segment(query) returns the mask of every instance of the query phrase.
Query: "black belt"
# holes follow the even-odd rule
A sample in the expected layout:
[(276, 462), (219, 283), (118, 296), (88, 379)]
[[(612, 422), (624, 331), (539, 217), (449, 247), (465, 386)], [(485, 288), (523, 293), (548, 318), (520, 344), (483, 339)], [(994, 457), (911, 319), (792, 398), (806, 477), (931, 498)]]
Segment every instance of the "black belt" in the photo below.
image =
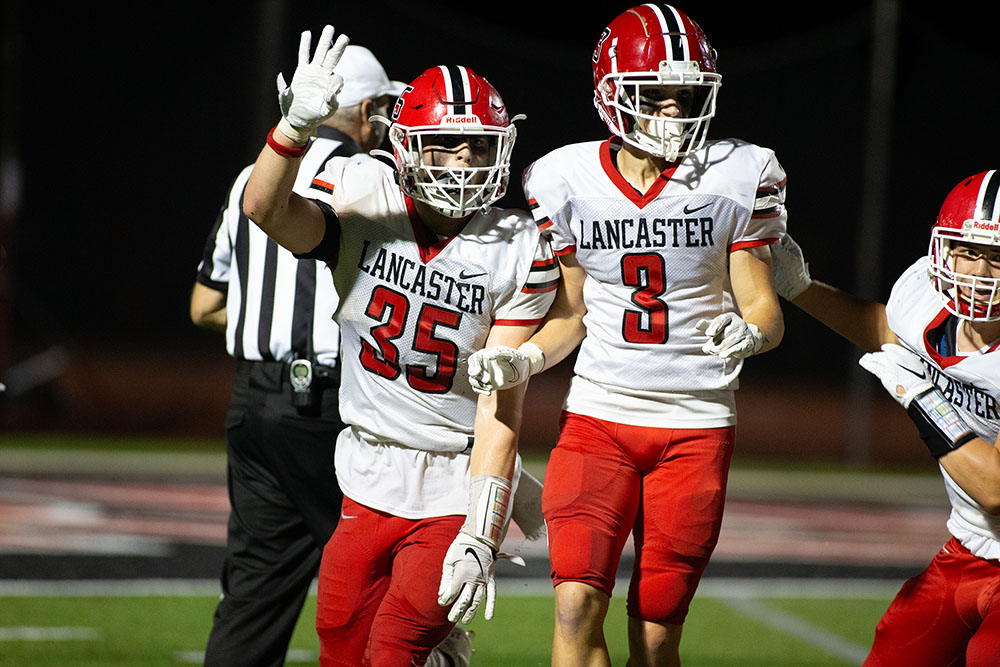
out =
[[(237, 374), (245, 374), (253, 377), (259, 381), (266, 377), (276, 390), (289, 385), (289, 370), (290, 366), (288, 362), (269, 360), (255, 360), (237, 359)], [(339, 387), (340, 383), (340, 368), (312, 363), (313, 381), (320, 389)]]

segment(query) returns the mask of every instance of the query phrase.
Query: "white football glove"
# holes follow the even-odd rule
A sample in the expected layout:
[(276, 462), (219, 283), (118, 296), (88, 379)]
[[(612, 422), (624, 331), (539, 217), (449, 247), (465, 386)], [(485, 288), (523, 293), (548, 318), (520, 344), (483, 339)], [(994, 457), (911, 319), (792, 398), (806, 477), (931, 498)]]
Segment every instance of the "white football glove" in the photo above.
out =
[(517, 486), (511, 504), (511, 520), (516, 523), (528, 540), (534, 540), (538, 539), (546, 534), (546, 527), (541, 508), (542, 484), (539, 480), (522, 468)]
[(793, 300), (812, 285), (808, 264), (805, 260), (801, 248), (789, 235), (785, 234), (778, 243), (771, 245), (772, 273), (777, 294), (787, 300)]
[(928, 379), (926, 370), (919, 356), (896, 344), (883, 344), (880, 352), (865, 353), (859, 360), (859, 365), (877, 377), (892, 397), (906, 409), (914, 399), (935, 387)]
[(531, 375), (541, 371), (545, 364), (544, 354), (538, 346), (530, 342), (525, 342), (516, 349), (505, 346), (488, 347), (474, 352), (468, 360), (468, 371), (470, 384), (476, 393), (490, 396), (493, 391), (509, 388), (525, 382)]
[(710, 321), (703, 319), (696, 322), (696, 329), (707, 336), (708, 340), (702, 346), (703, 352), (725, 358), (745, 358), (759, 351), (764, 346), (764, 336), (756, 325), (747, 322), (734, 312), (727, 312), (716, 317)]
[(485, 601), (484, 616), (488, 621), (493, 617), (496, 595), (494, 570), (497, 558), (507, 558), (521, 566), (525, 563), (520, 557), (498, 554), (510, 517), (511, 494), (512, 486), (509, 479), (492, 475), (473, 475), (470, 481), (469, 508), (465, 523), (446, 553), (443, 565), (438, 601), (441, 606), (452, 605), (447, 618), (453, 622), (460, 620), (464, 624), (470, 622), (481, 604)]
[(339, 105), (336, 97), (343, 85), (343, 78), (333, 71), (350, 40), (343, 33), (333, 42), (334, 28), (328, 24), (322, 31), (313, 59), (309, 59), (311, 32), (305, 31), (301, 34), (297, 66), (290, 85), (286, 85), (283, 75), (279, 73), (277, 79), (280, 108), (283, 116), (277, 128), (290, 139), (296, 142), (305, 142), (312, 136), (317, 126), (335, 113)]
[(438, 595), (438, 603), (443, 606), (451, 605), (448, 615), (449, 621), (467, 624), (473, 619), (479, 607), (485, 600), (484, 613), (485, 620), (493, 619), (496, 595), (495, 572), (496, 551), (488, 544), (462, 531), (458, 534), (446, 553)]
[(925, 367), (919, 356), (900, 346), (892, 344), (881, 345), (881, 352), (865, 353), (858, 362), (862, 367), (877, 376), (890, 395), (906, 409), (908, 415), (916, 424), (919, 434), (936, 460), (976, 438), (976, 433), (968, 426), (963, 417), (934, 384), (929, 381)]

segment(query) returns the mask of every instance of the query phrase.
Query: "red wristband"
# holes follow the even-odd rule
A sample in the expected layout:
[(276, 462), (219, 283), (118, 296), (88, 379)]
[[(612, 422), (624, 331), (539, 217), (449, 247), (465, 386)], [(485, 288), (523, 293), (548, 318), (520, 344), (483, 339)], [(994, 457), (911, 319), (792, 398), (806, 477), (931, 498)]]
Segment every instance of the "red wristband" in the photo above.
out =
[(303, 156), (307, 150), (310, 144), (308, 142), (304, 145), (300, 147), (290, 147), (282, 145), (275, 140), (273, 135), (277, 127), (273, 127), (267, 135), (266, 143), (273, 151), (282, 156), (288, 158), (299, 158)]

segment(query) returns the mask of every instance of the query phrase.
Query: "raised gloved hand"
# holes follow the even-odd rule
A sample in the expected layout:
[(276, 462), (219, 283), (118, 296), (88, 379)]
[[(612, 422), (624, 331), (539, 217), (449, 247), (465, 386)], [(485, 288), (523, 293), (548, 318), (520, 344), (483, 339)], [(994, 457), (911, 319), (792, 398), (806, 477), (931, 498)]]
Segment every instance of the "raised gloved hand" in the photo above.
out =
[(545, 365), (544, 353), (538, 346), (530, 342), (524, 342), (516, 349), (505, 346), (488, 347), (474, 352), (468, 360), (468, 371), (470, 383), (477, 394), (491, 395), (493, 391), (509, 388), (525, 382), (531, 375), (541, 371)]
[(696, 329), (707, 336), (708, 340), (702, 346), (703, 352), (725, 358), (745, 358), (759, 351), (764, 346), (764, 336), (756, 325), (747, 322), (734, 312), (728, 312), (717, 316), (710, 321), (703, 319), (696, 322)]
[(290, 85), (286, 85), (283, 75), (278, 73), (277, 82), (282, 119), (278, 124), (278, 129), (291, 140), (300, 143), (308, 141), (319, 124), (334, 114), (338, 108), (337, 95), (343, 85), (343, 79), (333, 71), (349, 42), (348, 36), (340, 34), (334, 43), (334, 28), (328, 24), (323, 29), (311, 62), (309, 55), (312, 34), (307, 30), (301, 34), (297, 66)]
[(859, 364), (878, 378), (891, 396), (907, 410), (907, 414), (916, 424), (920, 436), (935, 459), (939, 458), (961, 447), (977, 437), (966, 423), (962, 416), (929, 379), (924, 365), (919, 356), (898, 345), (883, 344), (880, 352), (867, 353), (860, 358)]
[(905, 408), (909, 407), (914, 398), (932, 389), (934, 385), (928, 380), (925, 368), (919, 356), (896, 344), (886, 344), (881, 346), (881, 351), (868, 353), (859, 358), (859, 365), (877, 377), (892, 397)]
[(785, 234), (778, 243), (771, 245), (772, 273), (776, 291), (778, 295), (787, 300), (793, 300), (812, 285), (808, 264), (805, 260), (801, 248), (789, 235)]

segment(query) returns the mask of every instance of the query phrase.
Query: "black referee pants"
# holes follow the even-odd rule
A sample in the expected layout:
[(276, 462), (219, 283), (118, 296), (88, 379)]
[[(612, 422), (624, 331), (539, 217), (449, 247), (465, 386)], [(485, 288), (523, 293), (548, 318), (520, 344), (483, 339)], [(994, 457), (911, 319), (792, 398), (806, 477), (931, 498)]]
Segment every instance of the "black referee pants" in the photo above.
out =
[(336, 386), (324, 389), (318, 416), (303, 416), (291, 403), (286, 364), (239, 361), (226, 424), (228, 465), (228, 492), (231, 510), (228, 522), (227, 550), (221, 577), (222, 594), (215, 612), (204, 663), (211, 667), (283, 665), (290, 638), (319, 565), (321, 554), (339, 519), (342, 497), (334, 474), (334, 445), (343, 425), (339, 417)]

